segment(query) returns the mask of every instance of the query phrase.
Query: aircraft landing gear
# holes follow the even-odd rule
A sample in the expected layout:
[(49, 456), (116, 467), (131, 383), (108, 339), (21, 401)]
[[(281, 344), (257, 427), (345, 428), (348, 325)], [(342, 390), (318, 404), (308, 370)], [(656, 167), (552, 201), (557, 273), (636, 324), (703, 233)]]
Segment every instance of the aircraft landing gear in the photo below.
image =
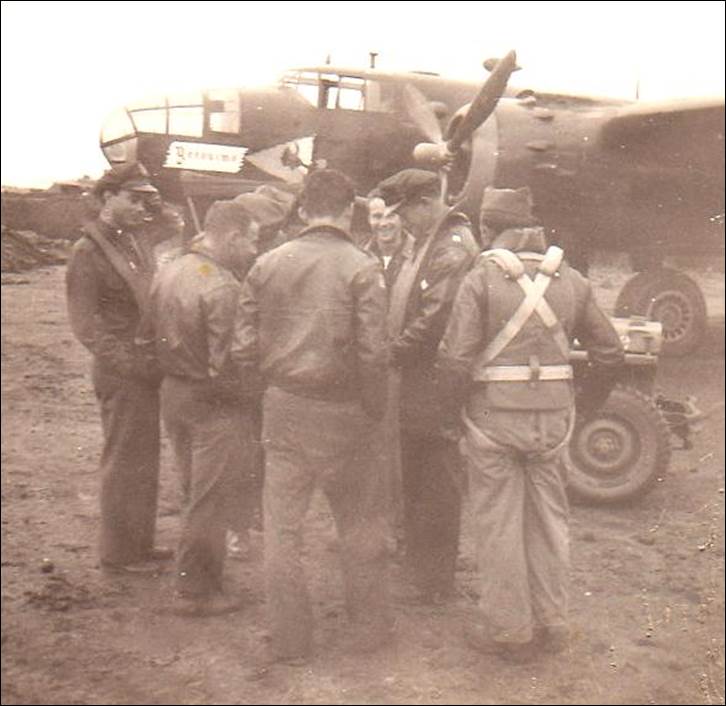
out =
[(663, 329), (662, 353), (667, 356), (684, 356), (690, 353), (700, 345), (706, 332), (707, 320), (706, 303), (699, 287), (689, 276), (670, 268), (660, 268), (639, 273), (628, 281), (620, 293), (616, 302), (615, 315), (621, 317), (641, 315), (661, 322)]

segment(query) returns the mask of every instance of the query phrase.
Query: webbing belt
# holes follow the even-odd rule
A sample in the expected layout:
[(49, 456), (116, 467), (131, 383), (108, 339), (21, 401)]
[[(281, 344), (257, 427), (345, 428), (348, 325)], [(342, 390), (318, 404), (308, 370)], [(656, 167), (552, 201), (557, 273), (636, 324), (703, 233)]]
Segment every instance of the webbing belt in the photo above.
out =
[(573, 371), (571, 365), (545, 365), (535, 369), (527, 365), (503, 365), (501, 366), (489, 366), (474, 375), (474, 381), (481, 382), (504, 381), (557, 380), (573, 379)]

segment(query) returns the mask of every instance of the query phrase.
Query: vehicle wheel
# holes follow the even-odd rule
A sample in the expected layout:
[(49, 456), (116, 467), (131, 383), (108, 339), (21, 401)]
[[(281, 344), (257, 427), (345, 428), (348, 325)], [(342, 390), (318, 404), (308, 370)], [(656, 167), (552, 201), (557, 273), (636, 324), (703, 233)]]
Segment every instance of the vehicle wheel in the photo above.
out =
[(640, 273), (627, 282), (617, 299), (614, 315), (625, 317), (635, 314), (645, 316), (650, 319), (660, 321), (663, 328), (663, 339), (662, 354), (669, 356), (685, 356), (698, 347), (702, 342), (707, 326), (707, 314), (705, 300), (698, 285), (687, 275), (669, 268), (662, 268)]
[(635, 500), (647, 492), (658, 479), (664, 477), (671, 455), (670, 433), (661, 412), (650, 398), (634, 388), (617, 386), (611, 393), (606, 402), (596, 413), (582, 420), (577, 420), (569, 446), (563, 456), (568, 480), (568, 493), (574, 502), (593, 504), (614, 504)]

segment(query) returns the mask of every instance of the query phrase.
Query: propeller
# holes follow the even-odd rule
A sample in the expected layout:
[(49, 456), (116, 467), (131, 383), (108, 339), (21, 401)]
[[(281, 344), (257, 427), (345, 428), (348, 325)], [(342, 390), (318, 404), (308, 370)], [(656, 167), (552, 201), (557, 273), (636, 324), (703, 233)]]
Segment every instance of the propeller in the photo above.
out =
[(443, 139), (440, 123), (428, 99), (413, 84), (407, 84), (404, 88), (403, 96), (405, 109), (408, 116), (423, 136), (431, 143), (441, 143)]
[(517, 69), (515, 51), (510, 51), (492, 68), (489, 76), (477, 95), (455, 127), (450, 137), (445, 141), (438, 121), (431, 105), (419, 90), (408, 84), (404, 91), (404, 101), (408, 116), (428, 142), (417, 144), (414, 150), (414, 158), (419, 164), (444, 170), (449, 166), (462, 146), (478, 127), (482, 125), (494, 110), (505, 89), (511, 73)]

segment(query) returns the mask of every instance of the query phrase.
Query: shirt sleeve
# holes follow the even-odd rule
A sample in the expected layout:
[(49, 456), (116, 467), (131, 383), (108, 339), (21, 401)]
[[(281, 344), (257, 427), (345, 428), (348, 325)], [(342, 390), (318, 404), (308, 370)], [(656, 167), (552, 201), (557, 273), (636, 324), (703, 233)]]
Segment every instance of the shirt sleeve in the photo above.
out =
[(203, 301), (208, 353), (208, 374), (211, 379), (223, 374), (228, 366), (240, 293), (239, 287), (231, 284), (226, 284), (209, 291)]
[(487, 302), (487, 280), (485, 268), (480, 267), (466, 275), (456, 296), (446, 330), (438, 349), (438, 366), (445, 374), (453, 376), (458, 380), (463, 378), (468, 379), (473, 363), (480, 352), (484, 349), (485, 341)]
[(588, 353), (588, 361), (594, 365), (611, 368), (619, 366), (624, 360), (624, 349), (619, 337), (610, 320), (602, 310), (595, 300), (590, 283), (578, 273), (584, 292), (582, 299), (583, 304), (575, 324), (574, 335)]
[(595, 300), (590, 283), (578, 273), (584, 292), (581, 309), (575, 325), (574, 334), (588, 354), (588, 362), (586, 368), (578, 376), (576, 388), (576, 406), (579, 415), (586, 416), (603, 405), (619, 377), (624, 360), (624, 349), (618, 335), (609, 319), (601, 309)]
[(259, 355), (259, 324), (260, 326), (258, 290), (259, 267), (255, 264), (248, 274), (243, 283), (237, 304), (230, 351), (230, 357), (233, 364), (241, 369), (257, 370), (260, 364)]

